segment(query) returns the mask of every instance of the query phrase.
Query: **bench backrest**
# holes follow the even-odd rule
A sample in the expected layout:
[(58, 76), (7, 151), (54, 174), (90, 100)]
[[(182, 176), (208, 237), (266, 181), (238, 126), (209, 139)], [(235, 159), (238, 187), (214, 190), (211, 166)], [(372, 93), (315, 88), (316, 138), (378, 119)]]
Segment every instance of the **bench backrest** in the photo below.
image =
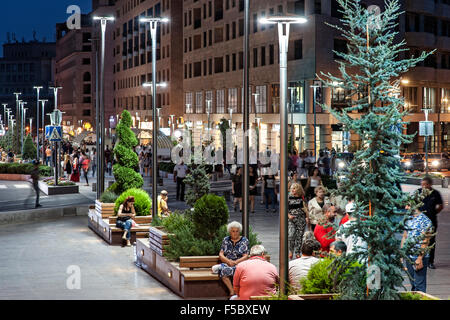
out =
[[(209, 268), (217, 264), (221, 264), (219, 256), (182, 256), (184, 257), (180, 257), (179, 267), (186, 268)], [(267, 255), (265, 257), (268, 262), (270, 262), (270, 257), (271, 256)]]

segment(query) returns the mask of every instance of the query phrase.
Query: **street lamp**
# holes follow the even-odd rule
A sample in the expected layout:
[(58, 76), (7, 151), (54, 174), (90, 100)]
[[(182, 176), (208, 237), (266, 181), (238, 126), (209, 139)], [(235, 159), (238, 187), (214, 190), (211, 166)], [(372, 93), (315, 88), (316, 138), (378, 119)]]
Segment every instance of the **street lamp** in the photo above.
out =
[(8, 120), (6, 118), (6, 111), (8, 108), (7, 109), (8, 104), (7, 103), (3, 103), (2, 105), (4, 109), (3, 110), (3, 121), (4, 121)]
[(170, 115), (171, 119), (171, 126), (172, 128), (171, 135), (173, 134), (175, 130), (174, 117), (176, 115)]
[(213, 101), (209, 100), (206, 100), (207, 105), (206, 109), (208, 121), (207, 127), (208, 133), (208, 142), (210, 139), (210, 120), (211, 106), (211, 102)]
[[(429, 171), (428, 164), (428, 130), (426, 130), (425, 139), (425, 150), (426, 154), (425, 165), (426, 176), (428, 176), (428, 169)], [(425, 122), (425, 126), (428, 121), (428, 115), (431, 110), (431, 108), (423, 108), (422, 111), (424, 112), (426, 124)]]
[[(19, 119), (19, 115), (18, 117), (19, 111), (19, 96), (23, 93), (17, 92), (12, 93), (15, 95), (16, 99), (16, 115), (17, 119)], [(18, 129), (16, 126), (16, 135), (15, 139), (16, 145), (18, 145), (20, 141), (20, 138)]]
[[(20, 134), (21, 148), (21, 152), (23, 155), (24, 145), (24, 130), (25, 124), (24, 126), (25, 117), (24, 115), (27, 108), (24, 108), (24, 106), (28, 103), (26, 102), (18, 100), (20, 101), (19, 107), (20, 105), (20, 110), (19, 108), (20, 114)], [(19, 117), (18, 118), (19, 120)]]
[(158, 23), (165, 23), (169, 22), (169, 18), (155, 17), (143, 17), (139, 19), (141, 23), (149, 23), (150, 28), (151, 32), (152, 48), (152, 109), (153, 121), (152, 144), (152, 162), (154, 167), (152, 171), (153, 172), (152, 177), (152, 216), (156, 217), (158, 213), (157, 206), (158, 201), (157, 194), (157, 175), (158, 171), (157, 154), (157, 135), (159, 128), (156, 119), (157, 119), (156, 96), (156, 89), (157, 85), (156, 78), (156, 62), (157, 36), (156, 34)]
[(290, 109), (289, 109), (291, 116), (291, 142), (292, 140), (291, 147), (291, 153), (293, 152), (295, 140), (295, 133), (293, 117), (294, 109), (293, 96), (293, 92), (298, 88), (294, 87), (288, 87), (288, 89), (290, 92), (290, 104), (289, 102)]
[[(42, 147), (44, 147), (45, 135), (45, 103), (49, 101), (46, 99), (42, 99), (38, 101), (42, 102), (41, 103), (42, 109), (41, 117), (42, 115), (42, 131), (43, 135), (42, 140)], [(42, 148), (42, 149), (42, 164), (44, 164), (45, 158), (44, 160), (45, 154), (44, 148)], [(39, 132), (38, 133), (39, 135)]]
[(289, 259), (288, 252), (288, 191), (287, 184), (288, 180), (287, 155), (287, 142), (288, 138), (287, 123), (287, 106), (286, 102), (287, 84), (287, 56), (289, 40), (289, 34), (290, 24), (306, 23), (307, 19), (303, 17), (291, 16), (272, 16), (272, 17), (260, 19), (260, 23), (267, 24), (278, 24), (278, 29), (280, 60), (280, 144), (281, 148), (280, 171), (280, 248), (279, 252), (280, 282), (280, 294), (287, 294), (288, 272), (288, 263)]
[[(41, 86), (35, 86), (32, 88), (36, 89), (37, 93), (37, 98), (36, 105), (37, 113), (36, 117), (37, 125), (37, 155), (36, 159), (39, 161), (39, 124), (39, 94), (41, 89), (43, 89), (43, 87)], [(31, 126), (30, 128), (30, 133), (31, 131)]]
[(100, 86), (99, 109), (96, 115), (96, 120), (97, 124), (96, 127), (97, 151), (97, 163), (98, 167), (97, 182), (97, 187), (96, 198), (99, 199), (104, 190), (104, 167), (105, 163), (104, 158), (104, 140), (105, 136), (104, 123), (104, 75), (105, 53), (105, 38), (106, 26), (108, 21), (113, 21), (116, 19), (111, 16), (94, 16), (92, 20), (100, 21), (101, 25), (101, 54), (100, 77)]

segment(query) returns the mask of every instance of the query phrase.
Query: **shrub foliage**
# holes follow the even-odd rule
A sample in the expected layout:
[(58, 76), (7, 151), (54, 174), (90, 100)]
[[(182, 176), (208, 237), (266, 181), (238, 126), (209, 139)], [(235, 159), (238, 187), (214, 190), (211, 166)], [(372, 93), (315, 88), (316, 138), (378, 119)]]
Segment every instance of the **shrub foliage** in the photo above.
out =
[(115, 201), (115, 206), (114, 210), (116, 215), (120, 206), (128, 196), (133, 196), (135, 199), (134, 208), (135, 206), (136, 216), (146, 216), (151, 214), (151, 205), (152, 203), (150, 197), (147, 192), (141, 189), (131, 188), (122, 193)]

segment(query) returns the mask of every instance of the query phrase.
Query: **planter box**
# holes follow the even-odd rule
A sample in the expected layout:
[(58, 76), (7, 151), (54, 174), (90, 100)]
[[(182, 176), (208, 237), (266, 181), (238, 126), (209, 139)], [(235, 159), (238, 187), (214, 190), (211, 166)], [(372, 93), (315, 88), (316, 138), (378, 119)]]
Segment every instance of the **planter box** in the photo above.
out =
[(158, 255), (162, 257), (165, 251), (164, 246), (168, 245), (170, 242), (168, 236), (168, 234), (160, 227), (150, 227), (149, 230), (149, 247)]
[(95, 204), (95, 208), (97, 212), (101, 215), (102, 218), (107, 218), (116, 214), (114, 212), (115, 203), (103, 203), (98, 200), (96, 200)]
[[(299, 295), (292, 295), (288, 296), (288, 300), (332, 300), (338, 295), (336, 294), (301, 294)], [(408, 291), (406, 292), (399, 292), (402, 293), (411, 293), (421, 295), (421, 296), (431, 300), (442, 300), (438, 298), (420, 291)], [(263, 298), (261, 297), (253, 297), (256, 298)]]
[(39, 189), (47, 195), (53, 195), (70, 194), (79, 193), (79, 187), (78, 185), (66, 186), (50, 186), (45, 183), (41, 181), (39, 181)]
[(19, 174), (0, 174), (0, 180), (13, 181), (27, 181), (31, 179), (31, 175)]

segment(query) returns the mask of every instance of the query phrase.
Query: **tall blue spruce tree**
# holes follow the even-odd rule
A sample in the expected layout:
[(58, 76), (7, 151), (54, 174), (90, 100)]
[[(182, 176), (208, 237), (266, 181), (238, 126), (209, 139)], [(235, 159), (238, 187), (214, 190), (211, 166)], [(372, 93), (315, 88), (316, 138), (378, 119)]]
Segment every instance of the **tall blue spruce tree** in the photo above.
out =
[[(400, 249), (400, 239), (395, 236), (404, 232), (406, 221), (411, 217), (413, 209), (418, 206), (417, 199), (402, 191), (400, 187), (404, 174), (398, 163), (399, 148), (401, 143), (411, 143), (414, 136), (402, 134), (402, 130), (407, 123), (402, 120), (407, 113), (404, 109), (404, 99), (399, 96), (400, 76), (425, 59), (432, 53), (422, 53), (419, 57), (400, 58), (403, 51), (407, 51), (404, 41), (396, 42), (396, 33), (397, 20), (401, 14), (398, 0), (386, 0), (384, 6), (378, 14), (363, 7), (359, 0), (337, 0), (343, 13), (342, 26), (329, 25), (342, 32), (347, 42), (347, 53), (334, 52), (343, 60), (338, 60), (340, 76), (321, 73), (320, 77), (323, 85), (333, 89), (345, 90), (347, 105), (337, 110), (323, 105), (336, 119), (361, 137), (363, 144), (361, 150), (357, 151), (348, 171), (340, 182), (337, 193), (347, 198), (355, 198), (356, 210), (354, 214), (357, 219), (345, 232), (347, 236), (351, 234), (362, 238), (367, 244), (367, 249), (334, 259), (333, 270), (344, 270), (355, 261), (364, 261), (360, 266), (349, 270), (337, 287), (343, 299), (400, 299), (398, 291), (403, 282), (402, 259), (406, 259), (411, 249), (411, 244)], [(366, 278), (379, 277), (379, 282), (374, 286), (367, 286)], [(412, 209), (406, 212), (401, 210), (408, 204), (412, 205)], [(358, 111), (358, 117), (354, 117), (353, 111)]]

